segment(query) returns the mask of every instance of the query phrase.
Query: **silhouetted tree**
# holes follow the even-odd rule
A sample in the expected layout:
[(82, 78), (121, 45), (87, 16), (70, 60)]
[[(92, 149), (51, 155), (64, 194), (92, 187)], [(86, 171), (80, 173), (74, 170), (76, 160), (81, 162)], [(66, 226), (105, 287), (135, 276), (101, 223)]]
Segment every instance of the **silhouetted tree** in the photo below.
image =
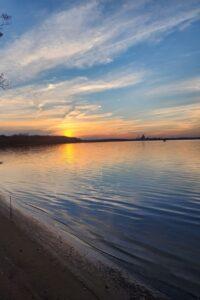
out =
[[(0, 39), (3, 35), (3, 32), (2, 31), (4, 27), (5, 26), (10, 24), (11, 20), (11, 16), (10, 16), (5, 13), (3, 13), (0, 17)], [(0, 88), (6, 89), (7, 87), (8, 89), (9, 84), (8, 80), (5, 77), (3, 73), (1, 73), (0, 76)]]
[(5, 13), (3, 13), (0, 17), (0, 37), (4, 36), (3, 35), (3, 32), (2, 31), (3, 27), (10, 24), (11, 20), (11, 16), (10, 16)]
[(3, 73), (1, 73), (0, 76), (0, 88), (5, 89), (9, 87), (9, 82), (5, 77)]

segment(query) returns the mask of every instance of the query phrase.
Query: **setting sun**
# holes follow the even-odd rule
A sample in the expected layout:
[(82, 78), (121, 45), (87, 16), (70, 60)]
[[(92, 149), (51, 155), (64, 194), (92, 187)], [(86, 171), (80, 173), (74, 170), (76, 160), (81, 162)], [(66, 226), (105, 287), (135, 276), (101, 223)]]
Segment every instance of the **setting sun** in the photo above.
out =
[(69, 129), (65, 129), (67, 130), (64, 130), (64, 136), (69, 137), (73, 137), (73, 131)]

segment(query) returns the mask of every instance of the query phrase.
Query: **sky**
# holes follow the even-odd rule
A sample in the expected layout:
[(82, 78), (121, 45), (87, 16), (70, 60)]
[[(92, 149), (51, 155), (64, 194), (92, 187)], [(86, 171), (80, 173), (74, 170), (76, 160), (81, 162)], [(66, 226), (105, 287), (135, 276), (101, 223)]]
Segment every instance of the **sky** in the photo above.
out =
[(4, 35), (0, 40), (0, 73), (4, 73), (10, 84), (9, 89), (0, 90), (0, 134), (28, 133), (33, 134), (55, 134), (88, 138), (117, 137), (128, 138), (137, 137), (143, 134), (147, 136), (200, 136), (200, 1), (192, 0), (139, 0), (90, 0), (86, 1), (48, 0), (0, 0), (0, 13), (7, 13), (12, 16), (12, 23), (4, 28)]

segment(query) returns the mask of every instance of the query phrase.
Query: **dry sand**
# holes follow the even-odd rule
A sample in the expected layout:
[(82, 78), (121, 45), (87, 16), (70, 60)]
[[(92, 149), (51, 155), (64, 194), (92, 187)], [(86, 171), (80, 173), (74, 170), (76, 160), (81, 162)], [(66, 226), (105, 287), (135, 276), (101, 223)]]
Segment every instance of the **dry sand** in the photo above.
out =
[(61, 266), (59, 262), (49, 253), (34, 241), (27, 237), (26, 234), (16, 227), (14, 223), (1, 215), (0, 220), (0, 299), (4, 300), (11, 299), (21, 300), (24, 299), (28, 300), (31, 299), (97, 299), (94, 294), (87, 289), (66, 267)]

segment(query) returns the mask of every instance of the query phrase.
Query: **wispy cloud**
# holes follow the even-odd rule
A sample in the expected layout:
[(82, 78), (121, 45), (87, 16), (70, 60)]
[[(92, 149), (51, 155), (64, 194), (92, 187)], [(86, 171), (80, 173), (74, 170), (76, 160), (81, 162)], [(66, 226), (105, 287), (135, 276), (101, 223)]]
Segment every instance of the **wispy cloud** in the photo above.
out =
[[(194, 1), (176, 1), (168, 1), (163, 5), (157, 4), (156, 10), (152, 8), (151, 1), (141, 1), (139, 5), (134, 5), (128, 2), (108, 16), (104, 14), (98, 1), (90, 1), (85, 3), (57, 13), (48, 16), (44, 21), (22, 35), (16, 40), (11, 43), (0, 50), (0, 63), (2, 72), (6, 72), (10, 78), (20, 82), (33, 78), (42, 72), (50, 70), (60, 66), (67, 68), (76, 67), (81, 68), (95, 65), (108, 63), (121, 53), (134, 45), (156, 37), (160, 38), (167, 33), (178, 28), (182, 29), (190, 24), (198, 18), (199, 10)], [(143, 10), (143, 4), (148, 4), (149, 8), (148, 12)]]
[[(8, 77), (13, 83), (14, 88), (0, 93), (0, 129), (4, 131), (14, 129), (34, 132), (41, 131), (60, 133), (61, 129), (70, 128), (79, 136), (89, 136), (88, 129), (94, 136), (111, 135), (136, 135), (144, 132), (149, 135), (166, 133), (171, 134), (186, 132), (196, 132), (199, 128), (199, 106), (195, 104), (176, 106), (177, 98), (187, 97), (187, 104), (192, 97), (197, 97), (200, 90), (200, 78), (195, 76), (194, 71), (189, 79), (182, 79), (172, 82), (165, 75), (159, 77), (154, 73), (144, 67), (140, 69), (136, 67), (135, 61), (139, 58), (139, 63), (143, 65), (147, 64), (151, 68), (153, 62), (142, 61), (143, 56), (137, 53), (135, 57), (131, 53), (135, 46), (141, 43), (151, 42), (154, 46), (159, 41), (164, 39), (168, 33), (179, 31), (183, 31), (199, 18), (198, 1), (194, 0), (186, 1), (182, 0), (156, 1), (147, 0), (135, 1), (122, 1), (121, 5), (115, 5), (106, 12), (104, 4), (108, 1), (94, 0), (88, 0), (74, 5), (70, 8), (48, 15), (42, 22), (27, 30), (16, 39), (5, 44), (0, 50), (0, 71), (6, 73)], [(114, 90), (123, 89), (125, 106), (122, 110), (121, 101), (117, 111)], [(104, 100), (100, 106), (102, 96), (96, 95), (110, 90), (111, 99), (108, 103)], [(169, 96), (174, 96), (173, 107), (163, 108), (164, 100)], [(108, 74), (107, 67), (88, 69), (93, 66), (108, 64), (116, 60), (119, 55), (122, 60), (112, 63)], [(154, 109), (150, 103), (153, 97), (157, 97), (158, 108)], [(144, 113), (143, 106), (148, 100), (148, 108)], [(140, 114), (136, 113), (133, 106), (139, 107)], [(129, 48), (130, 52), (122, 56)], [(124, 61), (123, 69), (120, 67)], [(134, 92), (134, 87), (139, 87)], [(54, 79), (50, 78), (53, 73)], [(83, 69), (87, 69), (85, 73)]]
[[(185, 133), (192, 134), (196, 134), (199, 129), (200, 107), (198, 103), (189, 105), (185, 105), (154, 109), (140, 115), (127, 119), (120, 114), (113, 111), (104, 111), (100, 104), (92, 103), (87, 102), (85, 98), (81, 100), (83, 95), (102, 92), (108, 90), (123, 88), (129, 86), (133, 86), (145, 81), (147, 73), (143, 70), (133, 74), (130, 69), (113, 72), (95, 79), (91, 79), (84, 77), (79, 77), (69, 80), (58, 82), (27, 86), (11, 90), (0, 96), (0, 128), (5, 130), (5, 126), (19, 128), (18, 130), (36, 132), (39, 125), (40, 130), (50, 132), (57, 132), (65, 128), (71, 128), (77, 135), (84, 136), (91, 136), (87, 129), (90, 128), (93, 136), (102, 136), (102, 128), (104, 128), (104, 135), (111, 136), (116, 134), (123, 136), (134, 136), (140, 133), (144, 132), (149, 135), (157, 135), (165, 133), (173, 135)], [(168, 85), (162, 86), (151, 91), (152, 95), (170, 92), (178, 93), (184, 91), (199, 91), (199, 82), (198, 78), (191, 78)], [(32, 121), (32, 130), (29, 125)]]
[(148, 95), (155, 96), (163, 96), (170, 95), (183, 94), (198, 93), (199, 95), (200, 89), (200, 77), (193, 77), (195, 78), (191, 78), (183, 80), (176, 81), (172, 83), (168, 84), (162, 84), (147, 91)]
[[(31, 120), (31, 115), (28, 116), (32, 122), (27, 124), (27, 120), (22, 117), (18, 119), (18, 113), (16, 117), (12, 116), (12, 121), (8, 121), (0, 118), (0, 127), (6, 132), (13, 132), (13, 128), (15, 128), (15, 132), (26, 132), (28, 131), (33, 133), (38, 132), (38, 128), (40, 128), (40, 132), (59, 133), (64, 132), (69, 129), (72, 133), (76, 133), (77, 136), (84, 137), (112, 137), (116, 136), (127, 137), (134, 137), (144, 133), (149, 136), (163, 136), (198, 135), (200, 128), (199, 120), (200, 116), (200, 104), (195, 104), (178, 107), (165, 108), (152, 110), (145, 119), (143, 117), (135, 119), (127, 119), (120, 116), (113, 115), (112, 113), (102, 113), (100, 107), (96, 105), (82, 104), (74, 106), (66, 117), (59, 122), (55, 123), (56, 115), (54, 111), (54, 118), (48, 117), (41, 118), (37, 117)], [(48, 115), (50, 112), (44, 112)]]
[[(73, 131), (78, 133), (78, 135), (88, 137), (116, 136), (133, 137), (137, 136), (143, 133), (149, 136), (163, 136), (194, 135), (198, 135), (200, 128), (199, 120), (200, 116), (200, 104), (193, 104), (185, 106), (169, 108), (157, 109), (151, 111), (146, 119), (140, 118), (130, 120), (119, 116), (115, 116), (106, 120), (103, 118), (95, 119), (97, 118), (91, 119), (86, 117), (85, 119), (72, 119), (68, 118), (58, 125), (57, 130), (61, 130), (64, 128), (69, 128)], [(91, 133), (88, 133), (88, 127), (92, 128)], [(104, 129), (102, 132), (102, 128)]]
[[(90, 113), (99, 109), (99, 105), (95, 104), (90, 104), (80, 99), (83, 95), (102, 92), (108, 90), (119, 89), (136, 85), (145, 80), (145, 75), (148, 73), (144, 71), (139, 71), (135, 73), (129, 68), (125, 70), (117, 70), (113, 72), (95, 79), (91, 79), (86, 77), (79, 77), (64, 81), (53, 83), (49, 83), (36, 85), (30, 85), (12, 89), (0, 95), (0, 112), (1, 118), (8, 119), (12, 119), (14, 116), (19, 119), (24, 116), (28, 119), (33, 118), (65, 118), (70, 115), (75, 117), (75, 111), (77, 116), (84, 118), (87, 111)], [(104, 118), (109, 114), (103, 114)]]

